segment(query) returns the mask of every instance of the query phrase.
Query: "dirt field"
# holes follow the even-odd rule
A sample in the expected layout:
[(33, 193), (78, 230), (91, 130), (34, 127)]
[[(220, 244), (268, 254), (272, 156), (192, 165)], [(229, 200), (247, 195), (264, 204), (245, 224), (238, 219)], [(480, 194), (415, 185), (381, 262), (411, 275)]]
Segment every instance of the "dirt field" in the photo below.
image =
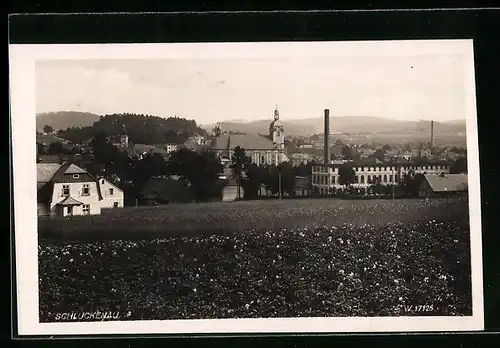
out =
[[(40, 321), (45, 322), (55, 321), (57, 313), (86, 311), (119, 312), (121, 320), (200, 318), (301, 317), (310, 316), (471, 315), (471, 303), (468, 207), (466, 201), (444, 200), (391, 200), (351, 201), (329, 200), (299, 200), (188, 205), (117, 210), (106, 215), (71, 219), (40, 219), (39, 271), (40, 277)], [(408, 310), (409, 306), (427, 306), (422, 311)]]

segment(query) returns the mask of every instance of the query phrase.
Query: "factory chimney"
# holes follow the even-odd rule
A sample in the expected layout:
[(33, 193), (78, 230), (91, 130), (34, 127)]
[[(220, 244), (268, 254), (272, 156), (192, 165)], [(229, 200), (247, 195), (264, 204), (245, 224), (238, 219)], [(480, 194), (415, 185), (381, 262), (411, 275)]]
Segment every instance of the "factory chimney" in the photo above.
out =
[(327, 165), (330, 163), (329, 146), (329, 137), (330, 133), (329, 124), (329, 109), (325, 109), (324, 112), (324, 164)]
[(433, 144), (434, 136), (434, 122), (435, 121), (431, 120), (431, 134), (430, 147), (433, 148), (434, 142)]

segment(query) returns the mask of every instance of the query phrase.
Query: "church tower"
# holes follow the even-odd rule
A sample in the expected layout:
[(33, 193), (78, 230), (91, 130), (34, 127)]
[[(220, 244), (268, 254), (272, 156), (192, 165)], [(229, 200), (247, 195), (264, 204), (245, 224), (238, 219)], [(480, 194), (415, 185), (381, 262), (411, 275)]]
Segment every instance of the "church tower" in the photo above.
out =
[(120, 134), (120, 144), (121, 148), (128, 148), (128, 135), (126, 131), (125, 125), (123, 125), (122, 128), (122, 130)]
[(270, 125), (270, 136), (273, 142), (274, 146), (278, 149), (284, 149), (284, 127), (282, 123), (279, 119), (279, 111), (277, 105), (276, 108), (274, 112), (274, 119), (273, 121)]

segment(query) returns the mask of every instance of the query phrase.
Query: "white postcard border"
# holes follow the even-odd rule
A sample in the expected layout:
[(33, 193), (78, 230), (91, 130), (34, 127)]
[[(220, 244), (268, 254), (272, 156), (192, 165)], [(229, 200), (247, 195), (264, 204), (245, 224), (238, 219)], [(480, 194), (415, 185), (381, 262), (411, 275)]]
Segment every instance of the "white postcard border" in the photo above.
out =
[[(61, 45), (9, 45), (9, 51), (14, 207), (18, 327), (19, 335), (130, 334), (205, 333), (279, 333), (326, 332), (416, 332), (471, 331), (484, 330), (480, 196), (478, 141), (476, 115), (475, 78), (472, 40), (408, 40), (404, 41), (326, 42), (235, 43), (151, 44), (131, 44)], [(473, 315), (469, 317), (408, 317), (310, 318), (237, 319), (90, 322), (82, 323), (39, 323), (38, 298), (38, 256), (36, 198), (36, 179), (35, 68), (35, 60), (55, 59), (199, 59), (262, 58), (299, 56), (394, 55), (394, 45), (398, 45), (397, 53), (407, 55), (454, 54), (463, 55), (468, 63), (464, 76), (464, 83), (470, 92), (466, 93), (467, 138), (471, 247)]]

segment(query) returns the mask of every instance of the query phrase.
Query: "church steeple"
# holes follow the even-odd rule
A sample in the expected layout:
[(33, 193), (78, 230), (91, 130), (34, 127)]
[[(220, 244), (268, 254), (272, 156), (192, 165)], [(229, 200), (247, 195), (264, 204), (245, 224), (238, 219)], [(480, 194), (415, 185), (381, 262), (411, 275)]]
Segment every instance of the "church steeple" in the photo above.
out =
[(125, 125), (123, 123), (122, 128), (122, 129), (120, 133), (120, 144), (122, 148), (127, 148), (128, 146), (128, 136)]
[(275, 121), (279, 120), (279, 113), (278, 106), (277, 104), (274, 112), (274, 119)]

